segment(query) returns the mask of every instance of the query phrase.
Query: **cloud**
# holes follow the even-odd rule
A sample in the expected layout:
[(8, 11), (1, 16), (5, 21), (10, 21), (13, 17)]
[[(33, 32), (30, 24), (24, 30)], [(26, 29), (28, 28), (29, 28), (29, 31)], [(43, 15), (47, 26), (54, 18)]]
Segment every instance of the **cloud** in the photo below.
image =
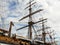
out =
[[(56, 30), (57, 33), (58, 31), (60, 35), (60, 27), (59, 29), (60, 25), (60, 20), (59, 22), (60, 18), (60, 2), (57, 0), (34, 0), (37, 2), (35, 7), (33, 6), (31, 6), (35, 9), (33, 9), (34, 11), (40, 8), (43, 8), (45, 10), (41, 12), (38, 13), (40, 14), (36, 14), (35, 17), (36, 21), (38, 18), (39, 21), (40, 16), (43, 15), (43, 17), (49, 18), (48, 19), (48, 25), (52, 27), (52, 28)], [(28, 0), (27, 1), (25, 0), (8, 0), (10, 1), (6, 0), (4, 3), (4, 0), (0, 0), (0, 4), (1, 2), (0, 7), (0, 13), (4, 18), (6, 22), (4, 23), (9, 23), (10, 21), (17, 22), (18, 22), (19, 19), (24, 16), (28, 14), (29, 13), (27, 9), (25, 11), (24, 8), (29, 5), (25, 4), (28, 3)], [(21, 22), (28, 22), (28, 20), (26, 21), (27, 20), (23, 21)], [(18, 24), (19, 23), (16, 23), (16, 27)], [(16, 1), (18, 1), (18, 5), (17, 2)], [(21, 25), (17, 26), (20, 27), (20, 26)], [(34, 18), (34, 16), (32, 17)], [(13, 1), (13, 2), (12, 3), (12, 1)], [(16, 2), (16, 3), (15, 4), (15, 2)], [(2, 9), (2, 7), (3, 7), (3, 8)], [(39, 16), (38, 17), (38, 15), (39, 15)], [(36, 18), (37, 16), (37, 19)], [(33, 19), (33, 20), (34, 20), (35, 19)], [(0, 19), (0, 21), (1, 21), (1, 20)], [(14, 30), (14, 29), (13, 28), (13, 30)]]
[(11, 0), (10, 2), (9, 0), (9, 4), (8, 7), (10, 11), (13, 10), (14, 10), (18, 7), (16, 6), (19, 5), (17, 0)]
[[(60, 25), (60, 20), (59, 22), (60, 18), (60, 5), (59, 7), (60, 3), (58, 0), (54, 0), (50, 3), (53, 5), (49, 5), (49, 10), (48, 8), (49, 12), (45, 17), (48, 17), (49, 21), (50, 21), (53, 28), (59, 35), (60, 33), (60, 27), (59, 29)], [(50, 1), (51, 1), (52, 0), (50, 0)], [(50, 7), (51, 7), (51, 8), (50, 9)], [(50, 23), (49, 22), (49, 24), (50, 24)]]
[(19, 19), (10, 17), (5, 20), (8, 22), (13, 21), (14, 22), (18, 22), (18, 20)]
[[(51, 28), (54, 29), (58, 36), (60, 37), (59, 35), (60, 34), (60, 21), (59, 21), (60, 20), (60, 6), (59, 5), (60, 5), (60, 1), (57, 0), (44, 0), (42, 1), (43, 6), (46, 6), (47, 8), (44, 8), (45, 9), (45, 14), (42, 12), (43, 13), (42, 15), (43, 15), (43, 17), (48, 18), (48, 20), (47, 21), (49, 21), (47, 23), (49, 23), (47, 25), (50, 26)], [(38, 3), (40, 1), (41, 2), (40, 0), (38, 0)], [(45, 4), (43, 2), (45, 2)], [(47, 5), (47, 6), (46, 5)], [(47, 11), (47, 12), (46, 12)]]

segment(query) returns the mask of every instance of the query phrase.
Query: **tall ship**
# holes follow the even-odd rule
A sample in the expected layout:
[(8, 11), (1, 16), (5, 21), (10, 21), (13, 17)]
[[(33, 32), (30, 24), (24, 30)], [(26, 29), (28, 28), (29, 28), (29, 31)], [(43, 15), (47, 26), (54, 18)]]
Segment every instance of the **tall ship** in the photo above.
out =
[[(15, 34), (14, 33), (11, 37), (11, 32), (12, 26), (14, 26), (13, 22), (10, 22), (10, 24), (9, 31), (7, 31), (4, 29), (0, 29), (0, 43), (2, 43), (10, 45), (57, 45), (55, 39), (55, 37), (53, 37), (54, 33), (53, 34), (54, 30), (52, 30), (52, 31), (48, 29), (52, 28), (46, 25), (47, 19), (47, 18), (42, 17), (38, 20), (40, 21), (35, 21), (34, 23), (32, 16), (37, 13), (39, 13), (45, 9), (39, 9), (33, 12), (32, 11), (32, 7), (36, 2), (33, 1), (35, 0), (30, 1), (32, 0), (30, 0), (28, 4), (27, 2), (28, 6), (24, 9), (28, 9), (27, 8), (29, 9), (29, 14), (28, 14), (20, 19), (18, 20), (20, 21), (25, 20), (23, 19), (29, 18), (28, 25), (22, 27), (18, 29), (15, 30), (18, 31), (23, 29), (27, 27), (28, 27), (28, 33), (26, 38), (23, 36), (19, 36)], [(35, 25), (36, 27), (40, 27), (36, 29), (34, 26)], [(38, 24), (38, 25), (37, 26), (37, 24)], [(25, 30), (24, 29), (24, 31), (25, 31)], [(23, 32), (22, 31), (22, 33), (23, 33)], [(33, 34), (33, 32), (34, 32), (34, 33)], [(18, 39), (18, 37), (19, 37), (19, 38)]]

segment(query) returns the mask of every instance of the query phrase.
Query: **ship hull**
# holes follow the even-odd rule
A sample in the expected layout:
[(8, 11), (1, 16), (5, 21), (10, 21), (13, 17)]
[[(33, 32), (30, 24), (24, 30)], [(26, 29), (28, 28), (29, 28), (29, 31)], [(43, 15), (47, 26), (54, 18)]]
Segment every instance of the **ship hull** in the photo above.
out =
[(0, 43), (2, 43), (10, 45), (52, 45), (50, 44), (49, 44), (37, 41), (32, 41), (27, 39), (23, 39), (19, 38), (20, 39), (12, 38), (11, 36), (11, 38), (7, 36), (0, 36)]

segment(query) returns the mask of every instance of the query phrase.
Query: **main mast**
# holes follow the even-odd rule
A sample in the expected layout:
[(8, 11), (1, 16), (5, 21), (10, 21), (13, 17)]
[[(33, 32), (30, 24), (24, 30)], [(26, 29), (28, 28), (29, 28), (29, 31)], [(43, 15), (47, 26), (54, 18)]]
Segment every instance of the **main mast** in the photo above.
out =
[(31, 14), (32, 10), (31, 5), (31, 0), (30, 0), (29, 4), (30, 4), (29, 8), (29, 12), (30, 16), (29, 14), (29, 20), (28, 24), (29, 24), (28, 34), (28, 38), (31, 39), (32, 39), (32, 24), (31, 26), (32, 22), (32, 18)]

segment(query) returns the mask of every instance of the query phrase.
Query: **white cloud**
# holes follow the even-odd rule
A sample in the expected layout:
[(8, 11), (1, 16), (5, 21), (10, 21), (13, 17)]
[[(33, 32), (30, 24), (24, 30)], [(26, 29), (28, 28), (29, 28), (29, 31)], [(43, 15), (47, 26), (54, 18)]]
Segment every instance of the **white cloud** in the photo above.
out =
[[(57, 32), (59, 37), (60, 37), (59, 33), (60, 35), (60, 1), (56, 0), (43, 0), (39, 1), (41, 0), (35, 0), (41, 3), (42, 1), (43, 6), (48, 8), (43, 8), (48, 11), (47, 12), (45, 15), (43, 12), (43, 16), (47, 18), (48, 18), (48, 25), (52, 27), (52, 29), (53, 29)], [(44, 2), (44, 3), (43, 4), (43, 2)]]
[[(57, 31), (59, 35), (60, 33), (60, 27), (59, 29), (60, 25), (60, 5), (59, 7), (60, 3), (60, 2), (56, 0), (54, 0), (54, 2), (53, 0), (51, 4), (53, 4), (49, 6), (49, 9), (48, 9), (50, 13), (49, 13), (45, 16), (48, 17), (49, 21), (53, 24), (51, 24), (53, 28), (54, 30), (55, 28), (56, 33)], [(50, 9), (50, 7), (51, 7), (51, 8)]]
[[(52, 28), (56, 30), (57, 32), (59, 32), (60, 35), (60, 28), (59, 27), (60, 27), (60, 1), (57, 0), (35, 0), (37, 2), (37, 4), (41, 5), (40, 4), (43, 5), (43, 9), (46, 10), (47, 13), (45, 14), (42, 12), (43, 14), (42, 14), (44, 17), (47, 17), (49, 22), (48, 22), (50, 26), (52, 26)], [(12, 15), (19, 16), (19, 17), (21, 16), (21, 17), (26, 16), (24, 14), (27, 14), (27, 12), (26, 11), (24, 11), (25, 6), (26, 7), (26, 3), (29, 1), (23, 0), (23, 3), (22, 0), (18, 0), (19, 1), (19, 5), (17, 6), (17, 9), (10, 12), (7, 8), (8, 5), (7, 3), (8, 1), (7, 2), (3, 2), (3, 3), (1, 2), (1, 0), (0, 0), (1, 3), (0, 6), (2, 6), (2, 4), (5, 4), (3, 5), (4, 6), (2, 11), (2, 7), (0, 7), (0, 14), (4, 15), (5, 18), (7, 19), (5, 19), (6, 20), (6, 24), (8, 22), (9, 23), (10, 21), (13, 21), (13, 22), (18, 22), (19, 19), (18, 18), (7, 17), (9, 13), (11, 13), (12, 12)], [(37, 16), (37, 17), (40, 17), (40, 16)], [(19, 14), (21, 14), (19, 15)], [(12, 1), (12, 0), (11, 0)], [(39, 7), (40, 8), (40, 7)], [(19, 14), (18, 14), (19, 13)], [(17, 14), (18, 14), (18, 15)], [(7, 17), (7, 18), (6, 17)], [(25, 21), (26, 21), (26, 20)]]
[(15, 18), (9, 17), (11, 18), (7, 18), (6, 21), (7, 22), (13, 21), (14, 22), (18, 22), (18, 20), (19, 19)]

